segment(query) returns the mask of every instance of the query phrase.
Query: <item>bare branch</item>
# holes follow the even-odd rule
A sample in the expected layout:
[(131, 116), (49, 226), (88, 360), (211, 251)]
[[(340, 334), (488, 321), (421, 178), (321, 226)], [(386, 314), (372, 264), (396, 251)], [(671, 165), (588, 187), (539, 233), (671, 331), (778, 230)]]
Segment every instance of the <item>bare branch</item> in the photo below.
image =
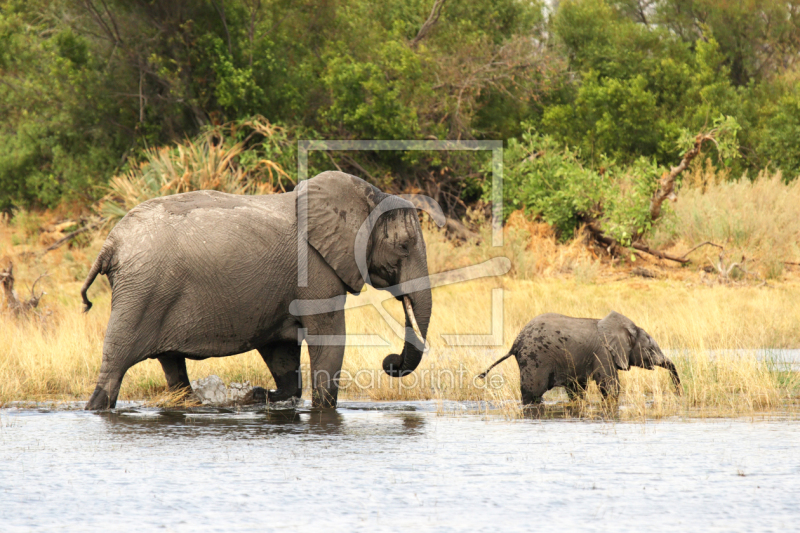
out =
[(227, 40), (227, 44), (229, 55), (232, 55), (232, 50), (231, 39), (227, 23), (225, 12), (224, 0), (221, 0), (220, 4), (213, 0), (212, 3), (215, 8), (220, 16), (226, 36)]
[(324, 150), (324, 152), (338, 171), (342, 171), (341, 167), (338, 165), (328, 150)]
[(13, 272), (13, 263), (10, 262), (6, 270), (0, 271), (0, 284), (2, 285), (5, 296), (5, 307), (17, 316), (37, 308), (40, 301), (45, 293), (43, 292), (38, 295), (34, 294), (35, 287), (39, 280), (48, 275), (47, 273), (40, 275), (31, 288), (31, 298), (27, 300), (21, 300), (14, 289), (15, 278)]
[(686, 259), (688, 255), (694, 251), (704, 246), (708, 245), (716, 247), (724, 250), (724, 247), (710, 241), (706, 241), (702, 243), (697, 245), (682, 255), (682, 258)]
[(102, 218), (77, 230), (72, 232), (64, 237), (53, 243), (40, 253), (40, 255), (44, 255), (50, 251), (54, 250), (66, 243), (78, 235), (85, 232), (96, 228), (100, 226), (108, 220), (107, 218)]
[(660, 179), (658, 188), (651, 200), (650, 209), (651, 220), (654, 221), (660, 217), (662, 204), (666, 200), (675, 198), (674, 191), (676, 178), (686, 169), (694, 158), (699, 154), (703, 144), (706, 141), (716, 142), (713, 134), (697, 134), (693, 147), (688, 151), (684, 155), (680, 163), (676, 166), (671, 168), (669, 172), (664, 173)]
[(416, 48), (420, 41), (425, 38), (438, 21), (440, 17), (442, 9), (447, 0), (435, 0), (430, 14), (427, 20), (423, 24), (415, 38), (411, 41), (410, 45), (412, 48)]

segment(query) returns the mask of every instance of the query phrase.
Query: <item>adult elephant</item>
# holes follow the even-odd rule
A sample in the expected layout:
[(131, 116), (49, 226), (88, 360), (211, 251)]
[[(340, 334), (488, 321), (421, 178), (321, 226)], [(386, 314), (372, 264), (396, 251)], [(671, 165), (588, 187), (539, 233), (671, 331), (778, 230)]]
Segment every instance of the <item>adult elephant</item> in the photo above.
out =
[[(149, 200), (132, 209), (111, 231), (81, 289), (86, 312), (92, 305), (85, 294), (98, 274), (106, 274), (112, 287), (112, 308), (104, 343), (99, 382), (85, 409), (94, 410), (114, 408), (125, 371), (142, 360), (156, 358), (161, 363), (170, 389), (191, 388), (184, 360), (228, 356), (257, 348), (273, 376), (278, 389), (269, 393), (270, 402), (301, 396), (300, 340), (305, 334), (332, 340), (309, 345), (313, 406), (335, 407), (344, 352), (345, 318), (342, 306), (318, 314), (292, 315), (289, 310), (292, 301), (343, 300), (347, 293), (359, 293), (366, 281), (377, 288), (392, 288), (405, 305), (406, 337), (403, 353), (386, 356), (383, 366), (386, 373), (397, 378), (413, 371), (419, 364), (432, 310), (425, 244), (414, 206), (405, 200), (384, 193), (361, 179), (339, 172), (325, 172), (300, 184), (292, 193), (258, 196), (241, 196), (212, 191), (198, 191)], [(413, 286), (414, 290), (400, 297), (396, 285)], [(309, 282), (298, 284), (298, 270)], [(298, 213), (308, 212), (298, 225)]]

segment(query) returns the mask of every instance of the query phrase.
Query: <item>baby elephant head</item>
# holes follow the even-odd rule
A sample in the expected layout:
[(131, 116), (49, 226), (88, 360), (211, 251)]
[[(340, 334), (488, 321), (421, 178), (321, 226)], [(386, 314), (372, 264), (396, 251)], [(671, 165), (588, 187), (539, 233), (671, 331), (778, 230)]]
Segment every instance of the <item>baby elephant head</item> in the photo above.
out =
[(610, 345), (609, 347), (614, 353), (614, 358), (617, 368), (625, 370), (632, 366), (648, 369), (661, 366), (669, 371), (678, 393), (682, 393), (681, 383), (674, 363), (664, 354), (654, 339), (644, 330), (636, 325), (628, 318), (613, 311), (598, 323), (598, 329)]

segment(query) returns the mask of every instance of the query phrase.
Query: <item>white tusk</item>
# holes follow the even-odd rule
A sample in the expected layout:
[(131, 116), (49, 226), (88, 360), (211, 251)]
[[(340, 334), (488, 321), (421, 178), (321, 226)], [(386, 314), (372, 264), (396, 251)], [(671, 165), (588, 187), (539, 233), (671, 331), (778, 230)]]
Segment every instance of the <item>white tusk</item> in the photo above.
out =
[(420, 341), (424, 343), (425, 339), (421, 332), (416, 320), (411, 303), (410, 299), (407, 295), (403, 295), (403, 302), (406, 309), (407, 314), (409, 318), (415, 333), (420, 340)]

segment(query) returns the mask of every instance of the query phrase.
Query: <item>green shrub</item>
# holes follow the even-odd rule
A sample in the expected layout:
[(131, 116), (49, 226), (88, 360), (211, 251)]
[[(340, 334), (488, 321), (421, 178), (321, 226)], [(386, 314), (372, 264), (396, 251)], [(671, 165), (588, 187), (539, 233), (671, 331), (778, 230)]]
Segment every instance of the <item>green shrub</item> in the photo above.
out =
[(579, 153), (556, 143), (553, 138), (528, 130), (520, 140), (512, 139), (505, 154), (504, 186), (506, 215), (517, 209), (523, 209), (530, 215), (541, 218), (556, 228), (561, 239), (570, 239), (581, 224), (596, 221), (602, 224), (603, 231), (627, 246), (638, 235), (646, 233), (650, 228), (649, 201), (656, 187), (660, 169), (656, 164), (642, 158), (629, 166), (619, 166), (601, 154), (593, 168), (580, 161)]

